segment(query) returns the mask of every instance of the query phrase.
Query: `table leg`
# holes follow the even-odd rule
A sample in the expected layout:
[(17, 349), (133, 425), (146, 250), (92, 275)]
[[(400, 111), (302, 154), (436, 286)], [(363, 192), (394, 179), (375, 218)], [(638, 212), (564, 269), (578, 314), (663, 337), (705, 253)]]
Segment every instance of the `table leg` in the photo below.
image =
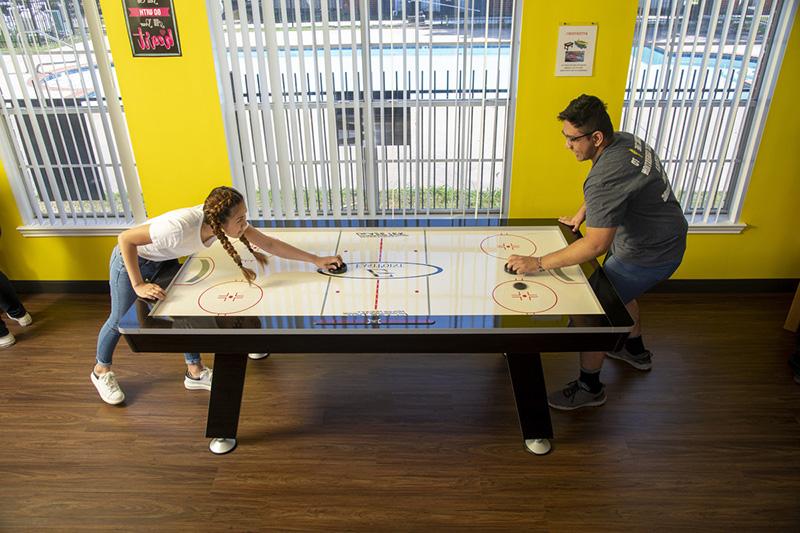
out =
[(207, 422), (206, 437), (212, 438), (209, 448), (214, 454), (224, 454), (232, 451), (236, 446), (236, 439), (248, 356), (245, 352), (235, 354), (216, 354), (215, 359)]
[(527, 451), (539, 455), (547, 454), (551, 449), (551, 445), (549, 441), (553, 436), (553, 431), (548, 404), (540, 353), (508, 353), (506, 358), (516, 402), (518, 415), (525, 446)]

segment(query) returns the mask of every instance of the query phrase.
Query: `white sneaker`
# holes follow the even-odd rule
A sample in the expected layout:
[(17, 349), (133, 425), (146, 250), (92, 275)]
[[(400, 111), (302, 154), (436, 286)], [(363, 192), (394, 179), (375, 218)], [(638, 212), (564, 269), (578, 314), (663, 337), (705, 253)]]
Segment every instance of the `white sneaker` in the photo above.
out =
[(8, 333), (8, 334), (2, 337), (0, 337), (0, 348), (4, 348), (9, 347), (15, 344), (16, 341), (14, 336), (10, 333)]
[(18, 318), (13, 317), (9, 315), (8, 316), (12, 319), (19, 323), (20, 326), (24, 327), (30, 325), (32, 322), (32, 318), (30, 314), (26, 312), (22, 317)]
[(125, 396), (116, 379), (115, 375), (112, 370), (98, 376), (92, 371), (90, 376), (93, 383), (104, 402), (112, 405), (116, 405), (124, 401)]
[(199, 377), (192, 377), (187, 370), (184, 380), (184, 385), (187, 390), (211, 390), (213, 372), (212, 368), (204, 367)]
[(250, 353), (249, 352), (248, 357), (253, 360), (259, 360), (267, 357), (271, 354), (267, 353)]

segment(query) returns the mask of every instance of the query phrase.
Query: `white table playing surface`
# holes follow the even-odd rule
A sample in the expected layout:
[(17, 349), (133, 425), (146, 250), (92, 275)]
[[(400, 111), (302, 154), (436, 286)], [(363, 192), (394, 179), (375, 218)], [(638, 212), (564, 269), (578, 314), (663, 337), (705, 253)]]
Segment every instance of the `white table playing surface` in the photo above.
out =
[(260, 231), (307, 251), (320, 255), (341, 255), (349, 269), (341, 275), (321, 273), (312, 264), (270, 256), (267, 267), (260, 266), (242, 243), (232, 240), (245, 265), (258, 273), (251, 285), (219, 242), (189, 258), (168, 289), (167, 298), (151, 308), (151, 316), (353, 316), (516, 315), (581, 315), (604, 314), (579, 265), (525, 276), (506, 273), (503, 268), (509, 255), (539, 256), (564, 248), (567, 244), (558, 226), (495, 228), (359, 228), (269, 229)]

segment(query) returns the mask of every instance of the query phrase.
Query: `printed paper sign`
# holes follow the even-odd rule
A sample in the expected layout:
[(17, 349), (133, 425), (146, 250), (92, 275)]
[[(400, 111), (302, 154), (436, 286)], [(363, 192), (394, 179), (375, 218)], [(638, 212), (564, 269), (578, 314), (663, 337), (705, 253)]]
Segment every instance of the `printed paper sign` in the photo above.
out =
[(556, 63), (556, 76), (593, 76), (593, 62), (595, 53), (597, 29), (597, 25), (583, 26), (575, 26), (563, 25), (559, 29)]

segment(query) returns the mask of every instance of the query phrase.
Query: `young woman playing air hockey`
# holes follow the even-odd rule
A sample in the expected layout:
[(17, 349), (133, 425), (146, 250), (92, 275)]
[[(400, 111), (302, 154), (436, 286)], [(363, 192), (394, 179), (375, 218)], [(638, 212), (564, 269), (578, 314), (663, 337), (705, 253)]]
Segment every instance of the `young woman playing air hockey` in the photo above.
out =
[[(219, 240), (248, 281), (254, 281), (256, 273), (242, 265), (242, 259), (228, 238), (239, 239), (262, 265), (266, 264), (267, 256), (254, 250), (253, 245), (279, 257), (313, 263), (317, 268), (329, 270), (341, 267), (343, 262), (340, 256), (319, 256), (303, 251), (277, 239), (268, 236), (248, 225), (246, 217), (247, 211), (243, 196), (233, 188), (224, 186), (213, 189), (202, 205), (171, 211), (150, 220), (145, 224), (123, 231), (111, 255), (110, 266), (111, 313), (101, 330), (98, 338), (96, 362), (90, 378), (105, 403), (116, 404), (123, 402), (125, 397), (111, 369), (113, 352), (119, 340), (119, 321), (137, 297), (153, 300), (165, 299), (165, 290), (158, 285), (147, 281), (169, 262), (175, 263), (179, 257), (188, 256), (210, 246), (215, 240)], [(187, 371), (184, 377), (184, 388), (191, 390), (211, 390), (212, 369), (205, 367), (198, 353), (185, 353)]]

